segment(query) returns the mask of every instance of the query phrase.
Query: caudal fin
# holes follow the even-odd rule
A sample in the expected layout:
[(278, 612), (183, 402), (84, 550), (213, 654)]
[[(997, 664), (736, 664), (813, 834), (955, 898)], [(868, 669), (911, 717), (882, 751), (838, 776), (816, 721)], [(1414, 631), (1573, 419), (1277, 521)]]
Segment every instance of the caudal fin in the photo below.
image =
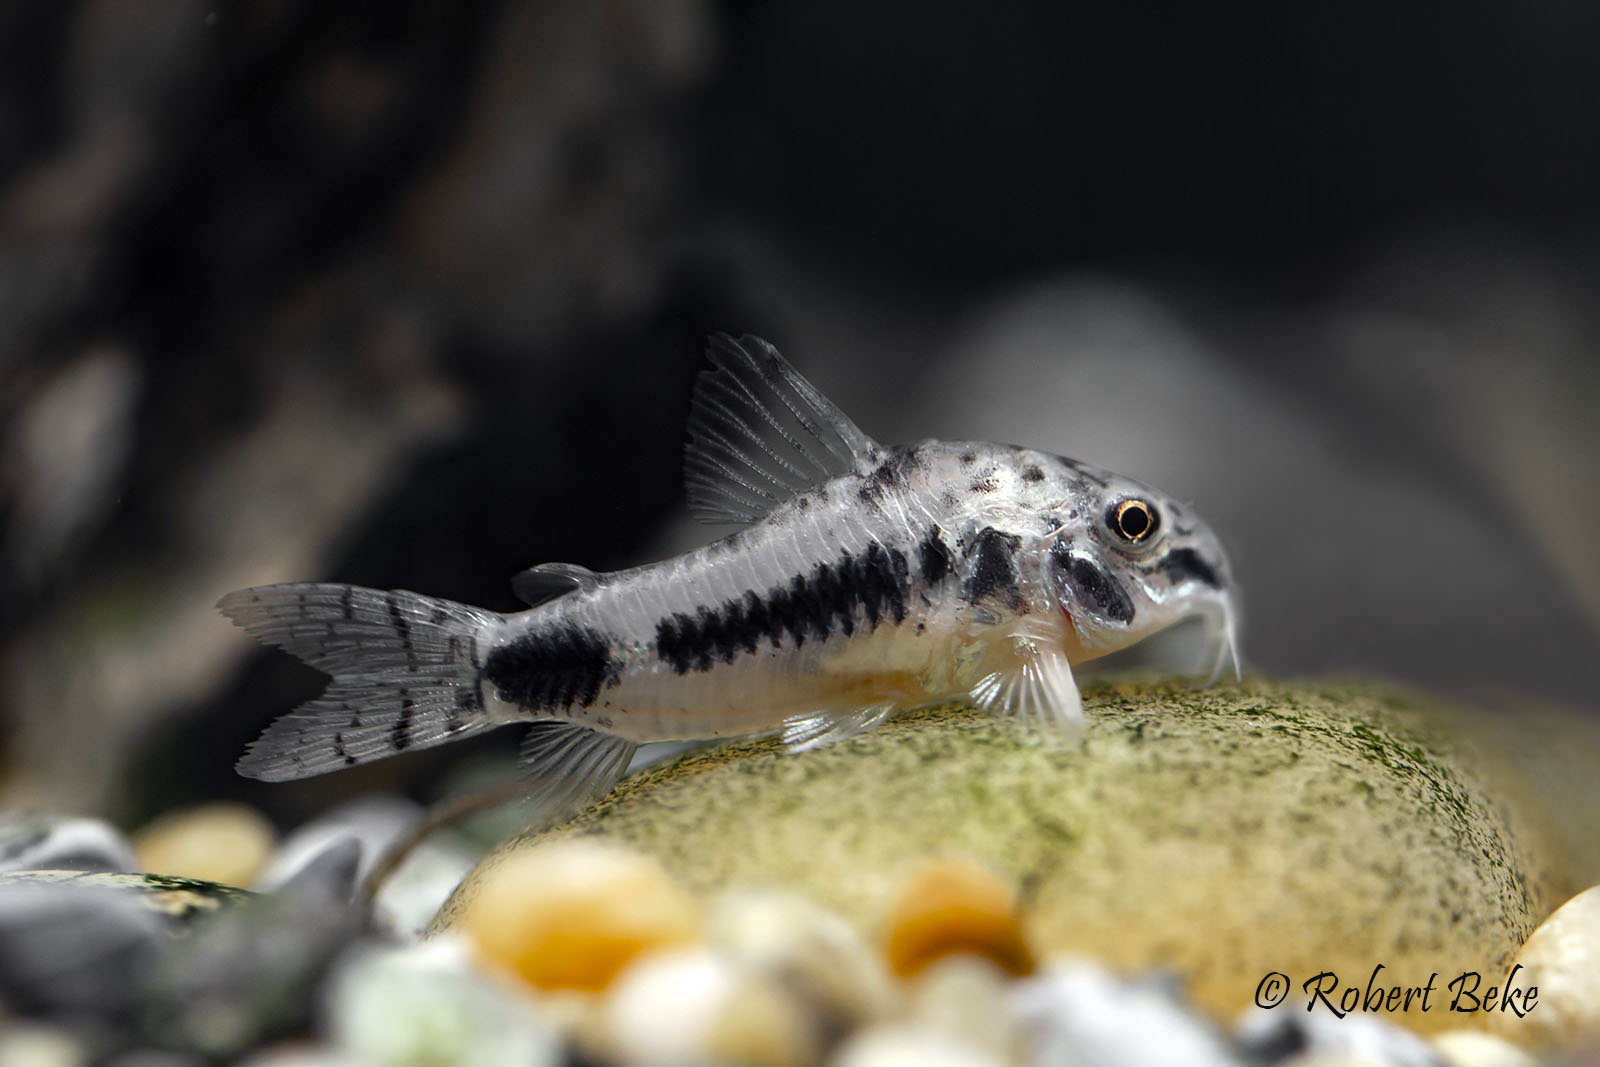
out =
[(461, 738), (497, 726), (485, 717), (479, 683), (481, 660), (478, 640), (499, 616), (482, 609), (404, 591), (381, 591), (341, 584), (290, 583), (239, 590), (223, 597), (217, 605), (224, 615), (260, 641), (280, 647), (333, 677), (322, 696), (275, 720), (235, 765), (241, 775), (267, 781), (298, 779)]

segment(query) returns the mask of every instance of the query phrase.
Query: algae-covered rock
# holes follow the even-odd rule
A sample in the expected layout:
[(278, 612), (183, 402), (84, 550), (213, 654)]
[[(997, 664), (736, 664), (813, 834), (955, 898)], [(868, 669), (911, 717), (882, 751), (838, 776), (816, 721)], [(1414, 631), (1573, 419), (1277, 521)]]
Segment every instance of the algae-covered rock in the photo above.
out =
[[(1247, 1006), (1268, 971), (1287, 975), (1294, 994), (1311, 976), (1332, 971), (1341, 985), (1363, 986), (1380, 963), (1379, 985), (1422, 985), (1435, 973), (1437, 989), (1462, 970), (1500, 975), (1528, 933), (1576, 882), (1481, 747), (1412, 697), (1355, 683), (1284, 684), (1254, 681), (1199, 691), (1156, 684), (1105, 685), (1085, 691), (1090, 728), (1081, 747), (960, 705), (908, 713), (865, 736), (796, 755), (767, 739), (694, 753), (625, 781), (609, 798), (546, 836), (598, 835), (646, 850), (694, 890), (775, 882), (833, 907), (878, 937), (892, 896), (919, 860), (938, 853), (968, 854), (1016, 882), (1029, 946), (1041, 957), (1081, 953), (1123, 968), (1168, 968), (1185, 975), (1198, 1002), (1227, 1016)], [(442, 928), (473, 894), (483, 872), (524, 848), (526, 837), (501, 846), (463, 884), (435, 922)], [(1427, 1014), (1412, 1010), (1402, 1021), (1430, 1031), (1462, 1024), (1435, 995)]]

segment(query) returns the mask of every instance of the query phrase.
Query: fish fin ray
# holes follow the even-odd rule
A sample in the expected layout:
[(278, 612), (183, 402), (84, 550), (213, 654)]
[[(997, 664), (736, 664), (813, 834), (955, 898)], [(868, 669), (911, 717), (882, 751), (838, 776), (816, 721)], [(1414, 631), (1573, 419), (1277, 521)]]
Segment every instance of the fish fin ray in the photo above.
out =
[(555, 720), (533, 722), (522, 744), (523, 773), (531, 782), (529, 798), (536, 810), (542, 827), (556, 826), (604, 795), (624, 776), (638, 745), (634, 742), (578, 724)]
[(1085, 724), (1082, 700), (1072, 672), (1070, 662), (1064, 653), (1045, 647), (1036, 639), (1019, 635), (1012, 638), (1015, 643), (1017, 663), (1014, 669), (992, 672), (978, 681), (970, 692), (971, 699), (984, 710), (1015, 717), (1036, 728), (1053, 727), (1074, 738), (1081, 734)]
[(794, 716), (785, 720), (781, 736), (786, 749), (792, 753), (823, 747), (857, 736), (879, 725), (893, 714), (896, 709), (895, 704), (876, 704), (843, 714), (826, 712), (820, 712)]
[(684, 461), (685, 481), (690, 508), (703, 522), (756, 522), (776, 505), (831, 478), (867, 469), (879, 446), (787, 363), (772, 345), (749, 334), (737, 340), (722, 333), (711, 337), (707, 353), (713, 366), (699, 375), (691, 405)]
[(287, 651), (333, 678), (321, 696), (274, 720), (238, 761), (235, 768), (243, 776), (269, 781), (298, 779), (473, 735), (496, 726), (483, 712), (476, 658), (479, 637), (499, 616), (481, 609), (404, 591), (382, 591), (335, 583), (287, 583), (235, 591), (219, 600), (218, 610), (258, 640)]
[(575, 564), (561, 563), (548, 563), (526, 569), (513, 577), (511, 583), (513, 593), (529, 607), (536, 607), (580, 589), (591, 588), (599, 583), (599, 576), (592, 571)]

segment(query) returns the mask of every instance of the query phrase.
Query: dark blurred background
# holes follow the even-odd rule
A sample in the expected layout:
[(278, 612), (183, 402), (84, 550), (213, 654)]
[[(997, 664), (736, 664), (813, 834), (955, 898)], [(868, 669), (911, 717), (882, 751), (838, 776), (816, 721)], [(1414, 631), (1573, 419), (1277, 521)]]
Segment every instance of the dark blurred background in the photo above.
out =
[(1575, 2), (1212, 6), (1060, 3), (375, 0), (0, 0), (0, 802), (106, 812), (129, 825), (176, 802), (233, 795), (295, 820), (343, 795), (386, 787), (428, 797), (453, 754), (441, 749), (289, 787), (233, 778), (231, 760), (271, 717), (317, 691), (316, 674), (254, 648), (212, 610), (218, 595), (240, 586), (308, 577), (405, 588), (510, 610), (509, 576), (531, 563), (562, 559), (606, 569), (658, 558), (711, 535), (685, 519), (678, 479), (682, 424), (706, 332), (764, 334), (879, 439), (994, 438), (1049, 448), (1133, 475), (1195, 502), (1229, 544), (1244, 591), (1247, 665), (1272, 674), (1339, 672), (1389, 677), (1512, 713), (1539, 705), (1600, 709), (1600, 433), (1590, 423), (1599, 400), (1600, 6)]

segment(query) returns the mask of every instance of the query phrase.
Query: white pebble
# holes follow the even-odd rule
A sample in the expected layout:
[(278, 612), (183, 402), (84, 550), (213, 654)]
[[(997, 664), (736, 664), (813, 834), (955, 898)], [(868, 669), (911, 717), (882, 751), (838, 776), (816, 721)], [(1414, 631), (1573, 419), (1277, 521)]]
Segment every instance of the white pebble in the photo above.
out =
[(1013, 1062), (1020, 1054), (1021, 1038), (1017, 1021), (1009, 1009), (1011, 978), (986, 958), (967, 955), (953, 955), (934, 961), (913, 980), (908, 1011), (912, 1019), (966, 1047), (986, 1053), (1003, 1062)]
[(840, 1048), (829, 1062), (831, 1067), (1006, 1067), (1008, 1061), (969, 1047), (925, 1025), (895, 1023), (875, 1025), (852, 1035)]
[(643, 956), (624, 968), (607, 993), (603, 1040), (612, 1058), (627, 1067), (696, 1067), (708, 1063), (737, 1063), (760, 1067), (804, 1067), (815, 1062), (819, 1048), (813, 1019), (783, 990), (767, 978), (708, 948), (698, 947), (663, 950)]
[(1029, 1050), (1027, 1062), (1038, 1067), (1080, 1063), (1112, 1067), (1240, 1067), (1241, 1062), (1221, 1035), (1204, 1019), (1179, 1004), (1171, 988), (1154, 979), (1124, 980), (1091, 962), (1058, 962), (1013, 986), (1012, 1003)]
[(845, 1031), (892, 1013), (897, 1005), (897, 993), (881, 959), (862, 939), (856, 929), (842, 917), (797, 894), (776, 889), (736, 889), (715, 896), (706, 909), (705, 942), (745, 967), (786, 983), (820, 1011), (829, 1025)]
[(0, 1021), (0, 1067), (83, 1067), (89, 1062), (86, 1050), (68, 1033), (42, 1024), (12, 1023)]
[(1493, 1035), (1477, 1031), (1451, 1031), (1434, 1036), (1431, 1043), (1434, 1052), (1447, 1067), (1539, 1067), (1538, 1061), (1526, 1052)]
[(1600, 1042), (1600, 886), (1593, 887), (1568, 900), (1533, 931), (1515, 960), (1523, 969), (1511, 983), (1519, 988), (1538, 987), (1536, 1003), (1521, 1019), (1506, 1011), (1496, 1011), (1490, 1016), (1492, 1029), (1517, 1044), (1532, 1048), (1572, 1051)]
[(398, 950), (364, 950), (344, 963), (331, 978), (327, 993), (327, 1028), (330, 1044), (356, 1061), (373, 1067), (450, 1067), (460, 1064), (516, 1063), (522, 1067), (554, 1067), (564, 1061), (561, 1039), (519, 987), (496, 982), (469, 969), (470, 952), (455, 939), (440, 939)]

